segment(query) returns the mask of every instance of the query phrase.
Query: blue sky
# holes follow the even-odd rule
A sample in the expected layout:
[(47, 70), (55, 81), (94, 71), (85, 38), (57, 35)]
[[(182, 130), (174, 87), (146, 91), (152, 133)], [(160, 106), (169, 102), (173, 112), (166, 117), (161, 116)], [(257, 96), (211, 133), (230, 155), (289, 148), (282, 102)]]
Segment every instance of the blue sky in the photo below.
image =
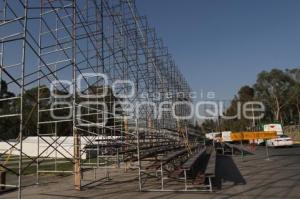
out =
[(214, 91), (218, 99), (230, 100), (242, 85), (255, 83), (257, 74), (263, 70), (270, 70), (274, 68), (286, 69), (300, 66), (300, 1), (296, 0), (136, 0), (137, 6), (141, 15), (146, 15), (151, 25), (154, 26), (158, 34), (163, 38), (164, 42), (168, 47), (180, 69), (190, 84), (193, 90), (199, 93), (201, 92)]

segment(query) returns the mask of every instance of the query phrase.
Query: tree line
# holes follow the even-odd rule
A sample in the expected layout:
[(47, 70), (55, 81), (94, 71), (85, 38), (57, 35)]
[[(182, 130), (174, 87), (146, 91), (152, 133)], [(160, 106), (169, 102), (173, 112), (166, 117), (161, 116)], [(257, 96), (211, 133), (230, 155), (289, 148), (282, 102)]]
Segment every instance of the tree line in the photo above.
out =
[[(73, 135), (73, 126), (72, 121), (62, 122), (51, 122), (47, 123), (47, 121), (54, 121), (49, 111), (42, 111), (51, 109), (51, 104), (56, 100), (68, 102), (72, 102), (72, 97), (55, 99), (52, 95), (51, 97), (50, 89), (45, 86), (41, 86), (39, 87), (34, 87), (25, 91), (23, 95), (23, 136), (36, 136), (38, 132), (41, 134), (48, 135), (69, 136)], [(6, 115), (6, 117), (0, 117), (0, 140), (6, 140), (18, 138), (20, 131), (20, 118), (16, 115), (20, 112), (21, 102), (20, 98), (9, 100), (3, 100), (9, 98), (20, 97), (20, 95), (9, 90), (6, 82), (2, 80), (0, 90), (0, 112), (0, 116)], [(122, 100), (116, 97), (115, 97), (111, 88), (107, 88), (107, 95), (99, 99), (87, 99), (90, 101), (96, 100), (96, 101), (105, 103), (107, 107), (107, 111), (112, 113), (113, 111), (114, 104)], [(110, 134), (120, 134), (120, 129), (123, 125), (123, 121), (120, 119), (116, 119), (109, 114), (106, 125), (107, 127), (118, 126), (117, 130), (110, 128), (105, 129), (103, 133)], [(98, 114), (89, 114), (87, 109), (83, 108), (82, 113), (83, 114), (82, 119), (100, 123), (104, 119)], [(71, 110), (70, 108), (63, 109), (64, 105), (58, 105), (53, 112), (55, 116), (67, 116)], [(103, 91), (103, 87), (90, 86), (86, 91), (87, 92), (101, 95)], [(116, 109), (118, 109), (115, 113), (119, 115), (123, 114), (120, 104), (116, 104)], [(88, 100), (79, 97), (78, 93), (76, 93), (76, 103)], [(59, 95), (66, 94), (66, 92), (59, 90), (55, 90), (54, 92)], [(40, 114), (38, 114), (38, 103), (39, 101)], [(41, 123), (38, 130), (38, 118)], [(95, 131), (94, 127), (90, 127), (90, 131)]]
[(257, 76), (256, 82), (252, 85), (246, 85), (242, 86), (232, 100), (229, 106), (223, 114), (227, 116), (236, 115), (237, 113), (237, 104), (238, 102), (242, 104), (251, 101), (259, 101), (263, 103), (265, 107), (264, 117), (258, 120), (253, 120), (242, 117), (238, 119), (233, 119), (223, 120), (221, 117), (213, 119), (208, 119), (202, 122), (201, 128), (203, 132), (224, 131), (228, 130), (233, 131), (241, 131), (259, 129), (260, 125), (266, 123), (280, 123), (284, 125), (300, 124), (300, 69), (298, 68), (284, 70), (274, 69), (270, 71), (262, 71)]

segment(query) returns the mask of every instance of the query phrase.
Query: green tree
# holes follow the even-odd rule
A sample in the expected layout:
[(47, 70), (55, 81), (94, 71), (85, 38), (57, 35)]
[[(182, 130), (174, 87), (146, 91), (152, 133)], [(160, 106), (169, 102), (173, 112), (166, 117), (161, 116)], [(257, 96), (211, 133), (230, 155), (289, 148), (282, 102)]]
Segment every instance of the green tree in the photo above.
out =
[(207, 119), (206, 121), (205, 119), (201, 125), (201, 128), (204, 134), (205, 133), (212, 132), (216, 132), (217, 130), (217, 122), (215, 120), (211, 119)]
[(264, 71), (259, 74), (255, 85), (254, 86), (257, 98), (263, 102), (270, 110), (273, 116), (273, 119), (277, 121), (282, 120), (282, 110), (290, 103), (291, 99), (289, 96), (292, 96), (293, 92), (292, 88), (295, 82), (289, 75), (282, 71), (277, 69), (274, 69), (269, 72)]
[(221, 124), (222, 130), (238, 131), (242, 131), (248, 129), (250, 129), (252, 125), (252, 120), (245, 118), (243, 114), (238, 114), (241, 113), (242, 109), (241, 109), (244, 104), (245, 103), (254, 100), (255, 92), (253, 88), (247, 85), (242, 87), (241, 87), (237, 94), (231, 102), (231, 103), (227, 110), (225, 111), (224, 116), (231, 117), (233, 118), (231, 119), (223, 119)]
[[(0, 138), (4, 140), (15, 138), (16, 138), (19, 131), (19, 122), (17, 118), (15, 117), (4, 117), (0, 119)], [(15, 100), (4, 100), (0, 102), (0, 115), (10, 115), (18, 113), (17, 106)], [(10, 98), (15, 96), (15, 94), (14, 94), (8, 90), (8, 86), (6, 82), (3, 80), (1, 80), (0, 97), (0, 99)]]
[(294, 86), (290, 89), (294, 92), (291, 97), (291, 102), (294, 107), (295, 105), (295, 107), (297, 111), (298, 124), (300, 124), (300, 69), (298, 68), (294, 69), (287, 70), (287, 74), (295, 81)]

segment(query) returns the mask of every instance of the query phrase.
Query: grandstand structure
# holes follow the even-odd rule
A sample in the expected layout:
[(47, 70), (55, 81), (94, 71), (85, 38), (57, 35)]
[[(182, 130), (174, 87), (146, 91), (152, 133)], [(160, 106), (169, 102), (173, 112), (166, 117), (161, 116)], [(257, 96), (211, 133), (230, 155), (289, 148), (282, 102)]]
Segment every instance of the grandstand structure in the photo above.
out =
[[(8, 182), (0, 186), (17, 187), (21, 198), (23, 178), (27, 171), (34, 169), (36, 173), (36, 183), (39, 183), (39, 176), (45, 173), (70, 173), (75, 176), (74, 183), (76, 189), (80, 189), (86, 184), (102, 177), (96, 176), (92, 179), (85, 179), (84, 171), (106, 168), (108, 173), (111, 167), (125, 168), (132, 167), (138, 170), (140, 190), (142, 190), (143, 179), (147, 177), (145, 167), (149, 168), (149, 157), (157, 157), (172, 151), (182, 151), (178, 156), (186, 156), (199, 149), (196, 145), (197, 133), (191, 124), (192, 118), (182, 117), (189, 115), (191, 109), (186, 105), (192, 101), (189, 94), (191, 90), (187, 82), (179, 70), (167, 48), (152, 26), (150, 26), (145, 16), (140, 15), (133, 0), (0, 0), (0, 78), (1, 82), (0, 119), (4, 123), (14, 123), (9, 130), (0, 129), (1, 142), (5, 142), (9, 147), (1, 151), (1, 168), (15, 177), (9, 177)], [(23, 147), (23, 142), (30, 136), (36, 136), (36, 155), (27, 154)], [(70, 145), (70, 136), (73, 144), (72, 150), (66, 148), (65, 141)], [(177, 116), (172, 115), (171, 107), (173, 107)]]

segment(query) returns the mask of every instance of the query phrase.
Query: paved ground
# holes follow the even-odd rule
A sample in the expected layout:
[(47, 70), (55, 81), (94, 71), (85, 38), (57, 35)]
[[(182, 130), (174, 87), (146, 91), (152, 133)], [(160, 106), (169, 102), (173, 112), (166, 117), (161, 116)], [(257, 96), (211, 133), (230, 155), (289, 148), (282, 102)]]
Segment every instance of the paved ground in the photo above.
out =
[[(72, 182), (73, 176), (58, 178), (47, 179), (48, 182), (24, 188), (23, 193), (23, 198), (35, 199), (36, 198), (48, 199), (69, 198), (86, 199), (90, 198), (125, 199), (141, 198), (145, 199), (160, 198), (164, 199), (173, 198), (182, 198), (186, 199), (201, 198), (270, 198), (295, 198), (300, 198), (300, 146), (296, 146), (292, 148), (279, 148), (270, 150), (270, 160), (266, 160), (264, 147), (258, 148), (254, 155), (250, 155), (243, 158), (239, 155), (232, 158), (229, 156), (217, 156), (217, 162), (216, 171), (219, 178), (219, 189), (212, 193), (197, 193), (151, 192), (137, 192), (137, 181), (135, 172), (129, 172), (125, 174), (119, 171), (114, 171), (112, 176), (113, 180), (105, 183), (101, 183), (91, 186), (80, 192), (73, 189)], [(0, 198), (16, 198), (16, 192), (13, 192), (0, 195)]]

